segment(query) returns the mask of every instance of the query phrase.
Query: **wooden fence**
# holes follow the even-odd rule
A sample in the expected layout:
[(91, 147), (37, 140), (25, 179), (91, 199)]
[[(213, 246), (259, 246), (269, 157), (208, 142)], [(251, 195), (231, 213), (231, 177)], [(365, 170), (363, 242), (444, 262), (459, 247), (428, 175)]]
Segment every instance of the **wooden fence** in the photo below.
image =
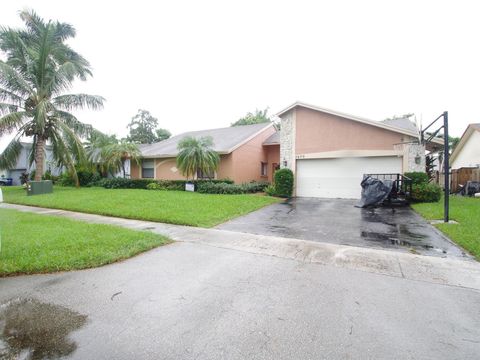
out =
[[(476, 167), (468, 168), (463, 168), (451, 170), (450, 175), (450, 192), (454, 193), (460, 190), (460, 185), (465, 185), (469, 181), (480, 181), (480, 168)], [(444, 173), (439, 173), (437, 170), (434, 181), (438, 184), (444, 189)]]

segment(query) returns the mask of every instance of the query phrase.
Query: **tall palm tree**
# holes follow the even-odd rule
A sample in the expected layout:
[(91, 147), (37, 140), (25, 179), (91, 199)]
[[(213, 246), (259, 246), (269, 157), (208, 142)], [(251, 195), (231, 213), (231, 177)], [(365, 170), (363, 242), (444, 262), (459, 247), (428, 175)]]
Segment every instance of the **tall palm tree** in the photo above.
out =
[(46, 22), (33, 11), (24, 11), (19, 14), (25, 25), (25, 29), (0, 28), (0, 48), (6, 56), (6, 60), (0, 60), (0, 136), (14, 133), (13, 139), (0, 156), (0, 168), (12, 168), (21, 151), (20, 138), (25, 137), (33, 138), (33, 145), (29, 163), (35, 162), (35, 180), (41, 180), (44, 171), (45, 147), (47, 142), (52, 144), (54, 160), (61, 166), (67, 166), (77, 179), (74, 163), (85, 158), (85, 153), (81, 139), (89, 134), (93, 127), (79, 121), (70, 111), (76, 109), (89, 108), (94, 110), (103, 108), (103, 97), (84, 94), (65, 94), (72, 86), (73, 81), (77, 79), (84, 81), (92, 75), (90, 65), (87, 60), (67, 45), (65, 41), (75, 36), (75, 29), (69, 24), (53, 21)]
[(185, 137), (179, 142), (178, 147), (179, 152), (177, 156), (177, 166), (184, 176), (186, 176), (187, 180), (191, 177), (193, 178), (196, 172), (199, 170), (206, 174), (213, 173), (218, 167), (220, 160), (218, 153), (212, 149), (213, 145), (213, 141), (211, 137), (202, 137), (198, 139), (191, 137)]

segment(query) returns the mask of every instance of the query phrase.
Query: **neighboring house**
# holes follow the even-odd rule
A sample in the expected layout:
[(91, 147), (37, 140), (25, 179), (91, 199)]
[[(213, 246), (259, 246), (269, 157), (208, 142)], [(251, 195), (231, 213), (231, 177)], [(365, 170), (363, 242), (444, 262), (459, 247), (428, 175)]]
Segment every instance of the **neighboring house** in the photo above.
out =
[[(34, 162), (31, 167), (29, 159), (32, 147), (32, 143), (21, 142), (22, 147), (21, 151), (14, 168), (8, 169), (4, 172), (6, 172), (5, 176), (8, 178), (12, 178), (13, 182), (12, 181), (13, 185), (21, 185), (20, 176), (21, 178), (22, 173), (31, 173), (35, 168)], [(62, 168), (59, 168), (54, 165), (55, 163), (53, 159), (52, 148), (50, 145), (47, 145), (45, 155), (45, 163), (44, 167), (45, 171), (50, 170), (53, 175), (60, 175), (62, 171)]]
[(480, 123), (477, 123), (468, 125), (458, 144), (450, 157), (450, 167), (453, 169), (457, 169), (465, 167), (480, 167)]
[(212, 137), (215, 149), (220, 155), (220, 166), (215, 174), (196, 174), (196, 178), (229, 178), (238, 183), (265, 180), (272, 181), (275, 169), (282, 167), (290, 168), (295, 173), (295, 195), (303, 197), (347, 198), (359, 198), (361, 194), (360, 182), (366, 173), (383, 174), (387, 173), (402, 174), (408, 171), (425, 171), (425, 153), (444, 143), (442, 139), (435, 139), (433, 144), (425, 146), (419, 143), (419, 133), (415, 124), (406, 118), (378, 122), (335, 111), (297, 102), (277, 114), (281, 120), (281, 131), (277, 132), (272, 124), (259, 124), (200, 131), (188, 132), (158, 143), (140, 146), (143, 159), (140, 166), (131, 164), (131, 178), (184, 179), (176, 166), (177, 146), (180, 140), (187, 136), (199, 137), (206, 136)]
[(195, 175), (196, 179), (208, 178), (223, 179), (230, 179), (237, 183), (253, 181), (271, 181), (273, 172), (279, 165), (279, 137), (272, 123), (258, 124), (188, 132), (173, 137), (157, 143), (140, 145), (142, 160), (140, 166), (132, 162), (130, 172), (132, 178), (148, 178), (174, 180), (179, 179), (185, 179), (176, 166), (177, 147), (180, 140), (189, 136), (197, 138), (209, 136), (213, 139), (214, 149), (220, 156), (219, 166), (215, 174), (203, 174), (199, 172)]
[[(281, 118), (280, 147), (280, 166), (289, 168), (295, 173), (295, 195), (302, 197), (347, 198), (359, 198), (361, 194), (360, 183), (364, 174), (403, 173), (409, 171), (425, 171), (425, 146), (419, 144), (419, 134), (414, 123), (407, 121), (379, 122), (303, 103), (297, 102), (276, 114)], [(437, 144), (441, 144), (443, 140), (433, 139)]]

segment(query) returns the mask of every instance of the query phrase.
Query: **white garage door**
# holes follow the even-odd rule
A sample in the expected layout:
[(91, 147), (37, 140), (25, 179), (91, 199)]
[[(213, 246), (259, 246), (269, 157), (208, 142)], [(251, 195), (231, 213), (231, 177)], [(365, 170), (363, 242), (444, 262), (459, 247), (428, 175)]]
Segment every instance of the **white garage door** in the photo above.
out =
[(402, 173), (402, 157), (387, 157), (365, 157), (343, 158), (321, 159), (307, 159), (297, 160), (296, 179), (296, 195), (300, 197), (348, 198), (357, 199), (361, 197), (361, 188), (360, 183), (365, 173)]

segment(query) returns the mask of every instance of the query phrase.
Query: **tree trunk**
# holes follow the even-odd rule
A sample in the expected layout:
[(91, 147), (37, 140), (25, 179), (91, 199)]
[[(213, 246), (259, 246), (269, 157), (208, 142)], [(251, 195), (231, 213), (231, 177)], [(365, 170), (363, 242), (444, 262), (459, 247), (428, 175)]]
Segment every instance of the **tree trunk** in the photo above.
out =
[(36, 140), (35, 151), (35, 176), (34, 180), (37, 181), (41, 181), (44, 172), (44, 168), (45, 146), (45, 140), (40, 137), (39, 136)]
[(126, 178), (125, 161), (126, 160), (122, 160), (122, 164), (123, 178)]

